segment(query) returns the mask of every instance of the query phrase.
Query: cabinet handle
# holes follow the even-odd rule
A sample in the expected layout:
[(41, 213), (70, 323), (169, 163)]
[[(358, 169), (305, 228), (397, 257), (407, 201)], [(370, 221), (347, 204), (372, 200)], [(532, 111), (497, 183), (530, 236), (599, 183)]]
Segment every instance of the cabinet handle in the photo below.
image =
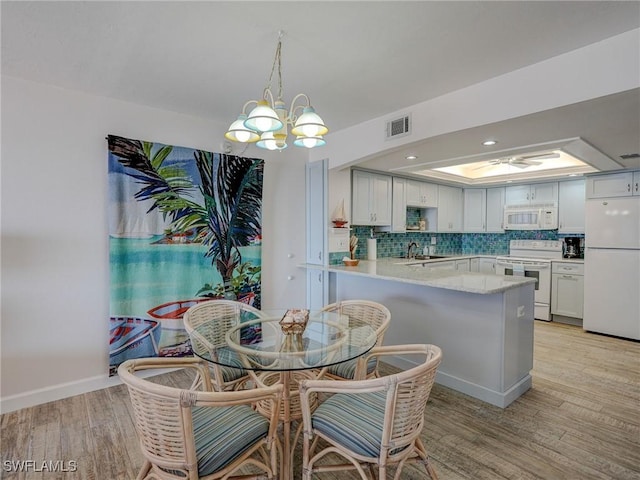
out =
[(630, 192), (631, 192), (631, 184), (628, 184), (627, 187), (627, 191)]
[(635, 191), (638, 192), (639, 190), (639, 182), (636, 182), (635, 185)]
[(318, 280), (321, 284), (322, 282), (322, 273), (319, 273), (318, 276)]
[(322, 251), (319, 251), (318, 256), (318, 260), (322, 260)]

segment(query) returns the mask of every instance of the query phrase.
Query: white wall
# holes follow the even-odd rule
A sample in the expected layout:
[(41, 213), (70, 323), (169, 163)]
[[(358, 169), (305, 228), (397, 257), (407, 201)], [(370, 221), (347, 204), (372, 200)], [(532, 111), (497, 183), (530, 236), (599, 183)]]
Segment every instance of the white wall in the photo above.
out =
[[(110, 385), (118, 380), (108, 378), (108, 342), (109, 288), (107, 214), (107, 149), (105, 136), (110, 134), (221, 152), (222, 133), (228, 127), (207, 120), (2, 76), (1, 199), (1, 303), (0, 346), (1, 372), (0, 409), (4, 412)], [(303, 271), (295, 266), (304, 260), (305, 231), (304, 202), (304, 169), (307, 151), (293, 148), (277, 153), (263, 151), (251, 146), (243, 155), (262, 158), (266, 160), (263, 215), (263, 301), (265, 306), (284, 306), (296, 299), (304, 301), (306, 286)]]
[[(640, 87), (640, 42), (640, 29), (636, 29), (543, 61), (407, 108), (333, 133), (326, 147), (310, 151), (310, 161), (329, 157), (329, 169), (349, 166), (368, 156), (396, 148), (414, 142), (449, 133), (522, 116)], [(384, 135), (386, 122), (411, 112), (412, 118), (412, 135), (386, 141)]]

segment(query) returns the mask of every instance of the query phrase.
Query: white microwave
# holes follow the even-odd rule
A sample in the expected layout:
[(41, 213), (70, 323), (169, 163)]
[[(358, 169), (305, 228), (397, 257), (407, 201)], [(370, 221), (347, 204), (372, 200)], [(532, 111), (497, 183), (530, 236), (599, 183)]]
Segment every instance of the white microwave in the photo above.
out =
[(521, 206), (506, 206), (504, 210), (504, 230), (553, 230), (558, 228), (558, 212), (556, 206), (544, 205), (531, 205)]

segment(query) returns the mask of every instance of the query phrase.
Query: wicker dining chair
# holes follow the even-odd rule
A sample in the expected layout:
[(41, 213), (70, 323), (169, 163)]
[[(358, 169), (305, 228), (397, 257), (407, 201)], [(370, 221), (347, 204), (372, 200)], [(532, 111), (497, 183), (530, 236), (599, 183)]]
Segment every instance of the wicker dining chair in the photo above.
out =
[[(136, 480), (175, 480), (252, 479), (277, 478), (277, 463), (280, 452), (280, 445), (277, 435), (279, 404), (282, 391), (281, 385), (229, 392), (212, 392), (208, 367), (203, 360), (196, 358), (153, 358), (127, 360), (118, 367), (120, 379), (128, 386), (136, 431), (145, 460)], [(138, 377), (137, 372), (167, 368), (186, 368), (195, 370), (202, 379), (201, 385), (206, 391), (176, 388), (155, 383), (151, 379)], [(270, 419), (256, 412), (251, 405), (257, 401), (272, 401), (274, 405)]]
[[(370, 473), (374, 479), (374, 465), (378, 465), (378, 479), (386, 479), (388, 466), (397, 465), (394, 480), (399, 480), (406, 462), (421, 461), (431, 479), (437, 480), (437, 476), (420, 437), (425, 421), (425, 409), (442, 355), (441, 349), (433, 345), (400, 345), (376, 347), (369, 354), (378, 356), (391, 355), (419, 355), (424, 361), (411, 369), (387, 376), (361, 380), (305, 380), (300, 383), (301, 406), (303, 415), (303, 480), (310, 480), (313, 473), (331, 471), (357, 470), (363, 480), (368, 480), (363, 466), (368, 466)], [(349, 463), (317, 463), (320, 459), (333, 452), (345, 458)], [(312, 412), (310, 406), (310, 395), (332, 394)], [(319, 438), (329, 443), (316, 453)], [(364, 361), (358, 367), (364, 369)]]
[[(183, 316), (184, 327), (189, 335), (194, 352), (201, 351), (207, 351), (214, 348), (221, 349), (227, 349), (225, 336), (228, 330), (237, 325), (243, 316), (248, 320), (259, 318), (264, 316), (261, 311), (247, 304), (232, 300), (215, 299), (199, 303), (189, 308)], [(249, 378), (246, 370), (242, 369), (242, 364), (238, 356), (237, 367), (223, 366), (214, 363), (210, 363), (213, 385), (215, 390), (219, 391), (234, 390), (240, 388), (245, 381)], [(206, 336), (198, 334), (195, 329), (206, 322), (208, 326)]]
[[(370, 326), (375, 330), (377, 337), (376, 346), (381, 346), (383, 342), (383, 338), (386, 331), (390, 324), (391, 314), (388, 308), (380, 303), (364, 300), (346, 300), (325, 306), (322, 310), (328, 312), (333, 312), (348, 315), (351, 324), (359, 322)], [(354, 379), (356, 367), (356, 360), (338, 364), (330, 367), (321, 373), (321, 377), (325, 378), (342, 379)], [(378, 369), (378, 362), (377, 357), (372, 357), (367, 366), (366, 378), (371, 378), (379, 376)]]

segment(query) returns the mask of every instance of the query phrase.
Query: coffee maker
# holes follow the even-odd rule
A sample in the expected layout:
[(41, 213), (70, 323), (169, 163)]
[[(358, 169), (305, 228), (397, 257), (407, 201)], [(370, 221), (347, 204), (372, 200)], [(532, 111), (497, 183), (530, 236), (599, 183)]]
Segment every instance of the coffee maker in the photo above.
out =
[(581, 237), (564, 237), (564, 258), (583, 258), (582, 246), (582, 241)]

